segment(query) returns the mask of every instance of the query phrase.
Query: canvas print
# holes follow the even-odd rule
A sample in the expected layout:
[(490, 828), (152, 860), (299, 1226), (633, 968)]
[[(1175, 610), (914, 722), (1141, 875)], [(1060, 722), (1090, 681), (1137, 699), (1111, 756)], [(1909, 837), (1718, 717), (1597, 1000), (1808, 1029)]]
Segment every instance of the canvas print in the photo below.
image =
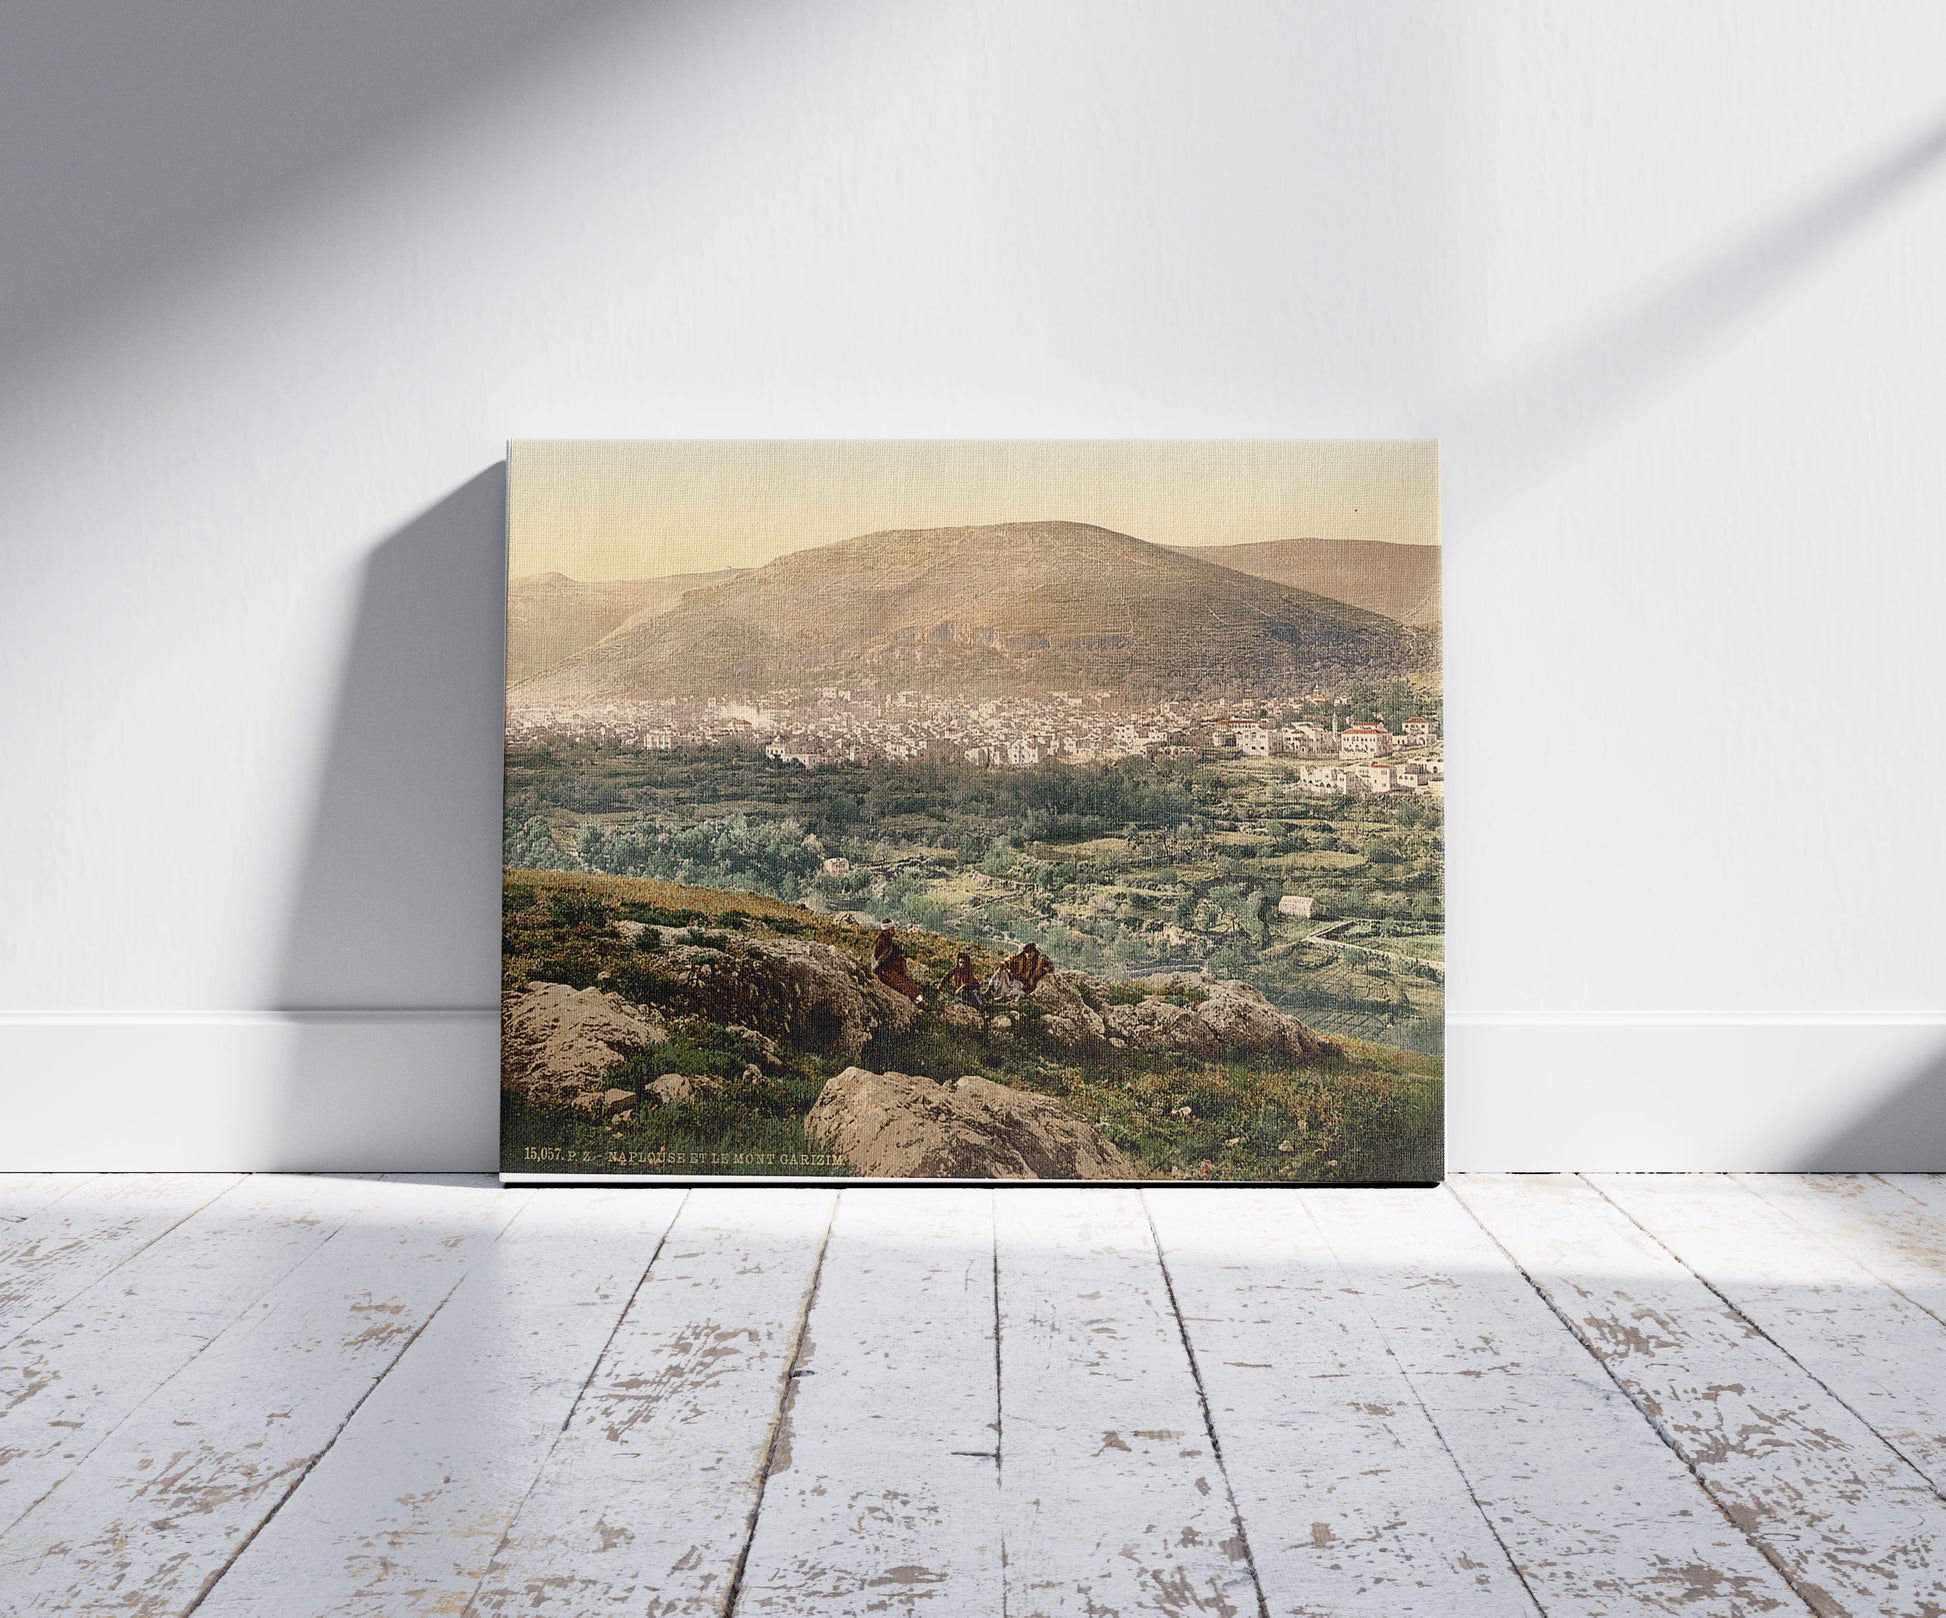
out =
[(510, 446), (503, 923), (502, 1169), (509, 1179), (731, 1178), (1335, 1183), (1436, 1181), (1443, 1171), (1443, 779), (1437, 446), (1425, 441), (519, 441)]

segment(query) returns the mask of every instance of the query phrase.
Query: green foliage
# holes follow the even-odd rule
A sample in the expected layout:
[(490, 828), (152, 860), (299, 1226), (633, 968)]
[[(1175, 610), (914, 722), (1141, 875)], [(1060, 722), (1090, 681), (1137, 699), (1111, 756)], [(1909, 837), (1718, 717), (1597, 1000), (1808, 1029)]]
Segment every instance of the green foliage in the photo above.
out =
[(549, 896), (548, 908), (552, 919), (563, 926), (574, 927), (600, 927), (606, 925), (612, 913), (612, 907), (608, 901), (597, 895), (571, 892), (557, 892)]
[[(773, 902), (801, 894), (835, 913), (862, 910), (912, 925), (941, 945), (1004, 953), (1034, 941), (1064, 966), (1077, 966), (1109, 981), (1153, 968), (1204, 968), (1252, 983), (1278, 1005), (1334, 1030), (1435, 1051), (1443, 1000), (1438, 947), (1393, 940), (1399, 960), (1366, 954), (1353, 963), (1332, 947), (1303, 942), (1314, 929), (1275, 913), (1280, 894), (1306, 894), (1325, 916), (1438, 929), (1444, 817), (1436, 797), (1397, 795), (1343, 800), (1294, 790), (1294, 764), (1206, 756), (990, 771), (936, 762), (845, 764), (809, 771), (723, 748), (644, 755), (585, 743), (556, 743), (550, 757), (517, 746), (508, 753), (508, 826), (535, 828), (537, 864), (596, 865), (703, 892), (761, 894)], [(659, 990), (658, 951), (593, 940), (598, 922), (580, 930), (512, 911), (503, 951), (509, 984), (535, 969), (587, 982), (590, 960), (651, 1004)], [(721, 904), (635, 890), (620, 914), (663, 928), (701, 927), (703, 948), (729, 927)], [(803, 909), (761, 908), (761, 932), (827, 939), (850, 925)], [(515, 872), (545, 905), (555, 876)], [(844, 879), (823, 874), (827, 852), (852, 862)], [(1374, 682), (1366, 695), (1375, 711), (1399, 695)], [(843, 946), (856, 956), (864, 940), (853, 934)], [(1413, 712), (1437, 711), (1423, 694)]]
[[(646, 1006), (665, 1004), (677, 999), (679, 986), (661, 967), (650, 960), (643, 960), (639, 951), (636, 957), (622, 960), (609, 969), (605, 986), (629, 1001)], [(651, 957), (661, 952), (649, 951)]]
[(597, 823), (584, 827), (578, 848), (583, 862), (590, 869), (607, 873), (740, 889), (795, 899), (804, 883), (814, 880), (821, 870), (821, 859), (804, 845), (805, 829), (795, 820), (767, 821), (740, 814), (671, 827), (646, 814), (625, 830), (612, 831)]
[(563, 983), (578, 990), (595, 986), (605, 970), (602, 959), (586, 946), (576, 945), (541, 957), (532, 963), (525, 976), (537, 981)]
[(565, 870), (574, 868), (575, 862), (561, 851), (554, 843), (548, 821), (543, 816), (533, 815), (516, 820), (510, 809), (503, 829), (503, 864), (509, 868), (532, 870)]
[(1017, 857), (1005, 844), (995, 843), (986, 851), (980, 867), (986, 876), (993, 878), (1005, 878), (1012, 873), (1019, 862)]
[(706, 919), (702, 913), (691, 909), (672, 909), (639, 902), (628, 902), (620, 905), (619, 914), (622, 919), (653, 925), (672, 927), (688, 925)]

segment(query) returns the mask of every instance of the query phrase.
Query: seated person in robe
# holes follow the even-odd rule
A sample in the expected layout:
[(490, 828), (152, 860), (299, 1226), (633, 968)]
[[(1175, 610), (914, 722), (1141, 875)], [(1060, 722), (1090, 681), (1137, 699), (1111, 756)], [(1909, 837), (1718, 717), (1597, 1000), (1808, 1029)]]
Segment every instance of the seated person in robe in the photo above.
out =
[(996, 969), (987, 986), (989, 993), (1002, 1002), (1012, 1003), (1032, 993), (1034, 987), (1054, 970), (1052, 963), (1031, 943)]
[(960, 952), (954, 967), (941, 982), (942, 990), (965, 1004), (980, 1010), (985, 1010), (985, 1001), (982, 995), (978, 975), (967, 953)]
[(880, 981), (919, 1005), (924, 1005), (922, 986), (912, 977), (906, 956), (895, 940), (893, 922), (887, 921), (874, 940), (871, 951), (871, 972)]
[(1042, 981), (1053, 973), (1055, 968), (1051, 960), (1038, 950), (1037, 946), (1030, 943), (1022, 952), (1025, 970), (1020, 973), (1030, 992)]

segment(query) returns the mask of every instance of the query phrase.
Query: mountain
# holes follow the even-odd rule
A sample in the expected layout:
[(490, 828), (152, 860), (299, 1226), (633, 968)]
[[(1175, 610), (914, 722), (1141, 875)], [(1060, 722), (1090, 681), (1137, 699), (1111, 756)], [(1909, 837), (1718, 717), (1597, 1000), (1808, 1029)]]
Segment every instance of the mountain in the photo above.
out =
[(1174, 547), (1181, 552), (1227, 568), (1361, 607), (1410, 625), (1431, 625), (1440, 622), (1440, 546), (1383, 542), (1302, 538), (1223, 546)]
[(779, 686), (839, 683), (867, 689), (934, 689), (966, 694), (1099, 687), (1150, 698), (1306, 687), (1322, 677), (1401, 674), (1419, 665), (1423, 639), (1387, 618), (1093, 525), (1046, 521), (875, 533), (796, 552), (687, 597), (678, 605), (627, 627), (508, 692), (516, 705), (571, 706), (618, 700), (755, 692)]
[(689, 590), (723, 582), (741, 570), (725, 569), (714, 572), (677, 575), (653, 579), (583, 582), (554, 571), (508, 581), (507, 676), (509, 685), (555, 666), (626, 625), (676, 606)]

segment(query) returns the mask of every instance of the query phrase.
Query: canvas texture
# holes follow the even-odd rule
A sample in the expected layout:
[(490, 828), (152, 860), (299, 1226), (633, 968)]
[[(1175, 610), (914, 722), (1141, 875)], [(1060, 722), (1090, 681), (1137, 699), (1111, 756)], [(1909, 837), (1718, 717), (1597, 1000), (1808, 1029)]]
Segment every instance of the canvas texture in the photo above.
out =
[(1436, 445), (1419, 441), (530, 441), (510, 445), (502, 994), (502, 1169), (509, 1178), (1425, 1183), (1443, 1174), (1444, 786)]

